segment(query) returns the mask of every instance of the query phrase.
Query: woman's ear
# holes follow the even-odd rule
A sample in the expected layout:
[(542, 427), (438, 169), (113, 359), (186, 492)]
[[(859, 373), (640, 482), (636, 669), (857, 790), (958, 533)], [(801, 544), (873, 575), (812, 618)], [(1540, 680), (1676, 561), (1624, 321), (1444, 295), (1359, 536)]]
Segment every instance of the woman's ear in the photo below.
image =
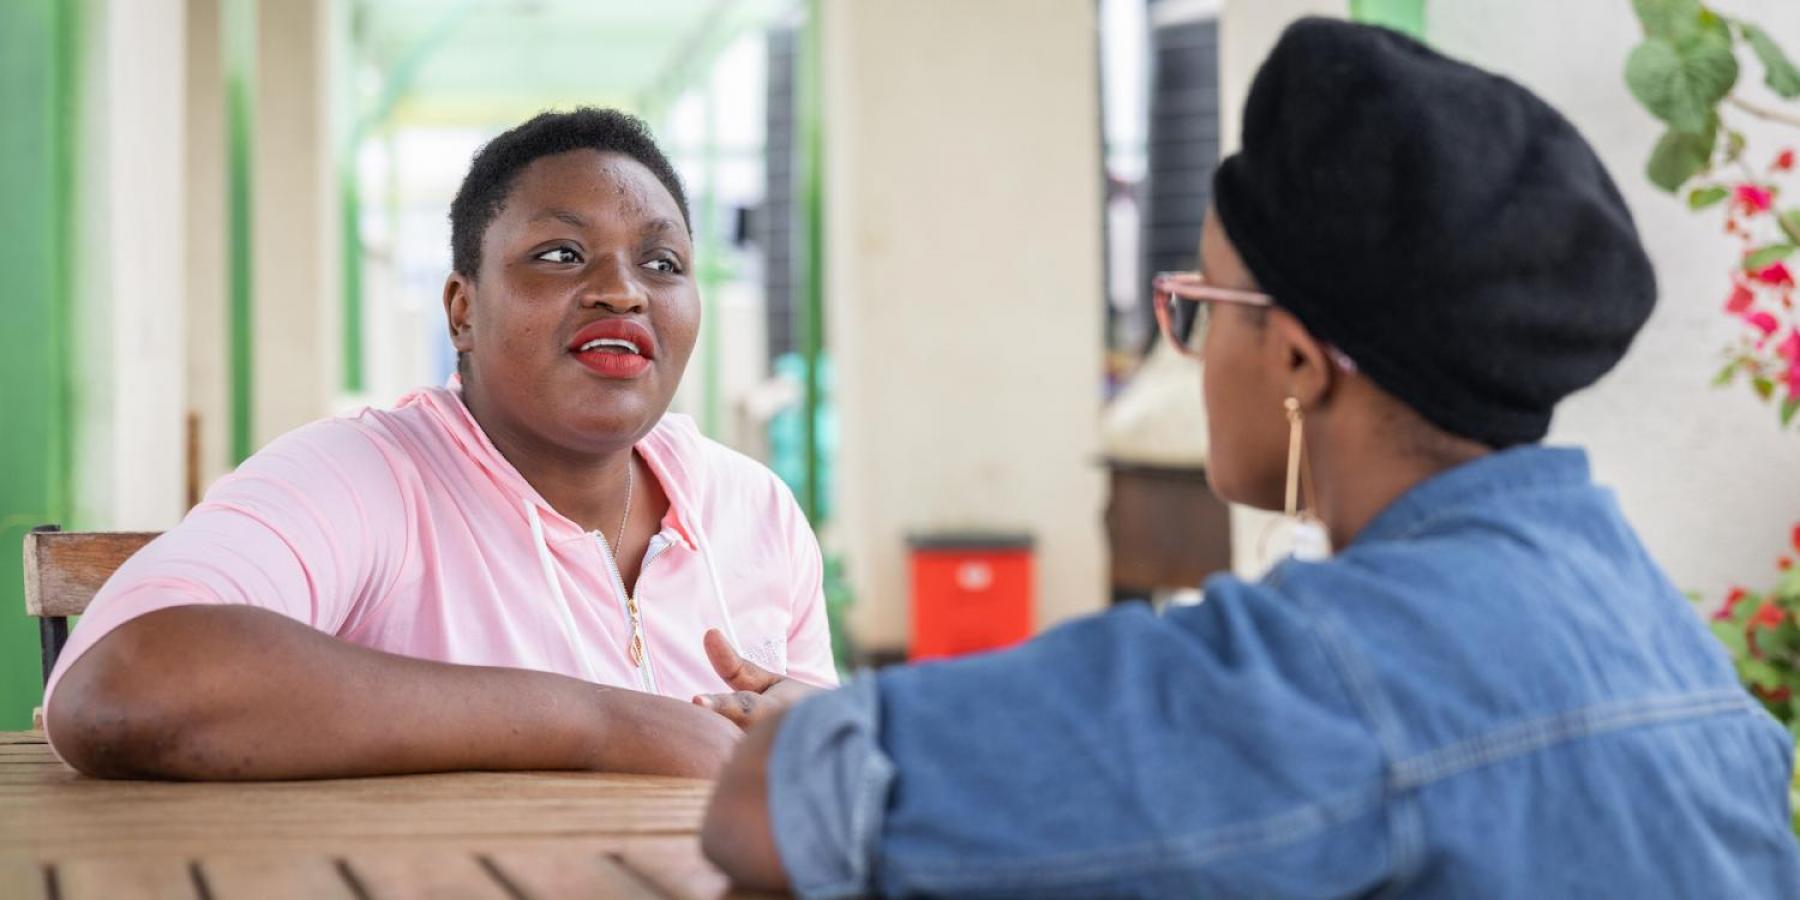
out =
[(1277, 369), (1278, 383), (1285, 384), (1289, 393), (1300, 401), (1302, 409), (1313, 409), (1329, 400), (1336, 384), (1336, 374), (1330, 354), (1324, 344), (1313, 336), (1299, 320), (1289, 312), (1276, 308), (1268, 312), (1268, 333), (1271, 355)]
[(446, 282), (443, 297), (450, 337), (454, 348), (461, 353), (473, 350), (473, 339), (470, 318), (473, 289), (472, 281), (459, 273), (452, 272)]

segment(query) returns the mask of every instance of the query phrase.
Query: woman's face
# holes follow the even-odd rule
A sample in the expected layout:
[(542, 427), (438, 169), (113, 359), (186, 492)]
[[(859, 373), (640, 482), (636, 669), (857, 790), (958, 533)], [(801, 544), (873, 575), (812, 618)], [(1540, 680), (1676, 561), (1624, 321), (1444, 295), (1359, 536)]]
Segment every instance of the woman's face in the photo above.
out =
[[(1284, 500), (1288, 427), (1284, 405), (1288, 389), (1280, 382), (1283, 369), (1282, 350), (1272, 338), (1269, 317), (1282, 314), (1273, 310), (1260, 313), (1231, 304), (1215, 304), (1202, 347), (1203, 389), (1210, 450), (1207, 471), (1214, 492), (1227, 501), (1265, 509), (1280, 509)], [(1260, 290), (1210, 208), (1203, 225), (1200, 247), (1201, 269), (1212, 286), (1247, 290)]]
[(629, 445), (651, 431), (667, 409), (694, 346), (701, 314), (693, 271), (693, 247), (682, 213), (670, 193), (645, 166), (628, 156), (582, 149), (539, 158), (518, 173), (499, 213), (484, 232), (476, 279), (453, 273), (445, 291), (454, 347), (468, 354), (466, 394), (484, 415), (484, 426), (570, 452), (593, 453)]

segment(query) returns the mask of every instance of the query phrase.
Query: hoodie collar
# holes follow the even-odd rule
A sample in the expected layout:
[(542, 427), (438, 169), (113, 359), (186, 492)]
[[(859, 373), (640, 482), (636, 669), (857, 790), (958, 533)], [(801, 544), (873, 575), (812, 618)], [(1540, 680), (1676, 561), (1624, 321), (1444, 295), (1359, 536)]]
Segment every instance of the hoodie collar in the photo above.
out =
[[(587, 537), (587, 531), (552, 507), (496, 447), (463, 402), (460, 377), (453, 373), (444, 387), (423, 387), (402, 400), (402, 405), (409, 400), (421, 401), (464, 453), (478, 465), (501, 490), (517, 500), (538, 506), (546, 529), (556, 531), (553, 540), (563, 541)], [(696, 474), (683, 461), (675, 436), (668, 433), (666, 418), (633, 446), (662, 487), (671, 505), (663, 526), (672, 526), (677, 537), (690, 551), (699, 547), (699, 523), (694, 503), (684, 485), (694, 485)]]

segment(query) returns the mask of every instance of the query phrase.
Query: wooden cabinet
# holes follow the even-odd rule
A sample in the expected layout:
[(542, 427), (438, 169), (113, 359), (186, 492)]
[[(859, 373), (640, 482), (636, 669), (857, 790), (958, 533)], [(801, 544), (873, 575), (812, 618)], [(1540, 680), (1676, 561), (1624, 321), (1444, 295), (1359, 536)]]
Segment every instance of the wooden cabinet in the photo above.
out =
[(1110, 553), (1110, 578), (1114, 600), (1147, 599), (1153, 591), (1197, 588), (1207, 575), (1231, 568), (1229, 508), (1211, 492), (1203, 469), (1162, 467), (1108, 461), (1109, 495), (1105, 519)]

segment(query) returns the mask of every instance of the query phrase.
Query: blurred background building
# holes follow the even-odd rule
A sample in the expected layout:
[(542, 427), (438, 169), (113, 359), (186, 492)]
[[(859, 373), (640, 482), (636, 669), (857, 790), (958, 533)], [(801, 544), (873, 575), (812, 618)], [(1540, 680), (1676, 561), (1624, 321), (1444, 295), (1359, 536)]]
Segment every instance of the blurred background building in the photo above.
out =
[[(32, 525), (150, 531), (171, 527), (207, 486), (271, 438), (317, 417), (392, 401), (414, 385), (443, 382), (453, 367), (440, 301), (449, 263), (447, 206), (473, 154), (486, 139), (546, 108), (617, 105), (648, 119), (692, 196), (706, 324), (676, 404), (710, 435), (766, 461), (796, 490), (833, 561), (828, 589), (865, 656), (903, 652), (909, 641), (908, 537), (931, 532), (1022, 533), (1035, 542), (1037, 628), (1127, 597), (1161, 596), (1222, 565), (1253, 573), (1267, 563), (1259, 516), (1222, 507), (1204, 489), (1205, 436), (1195, 368), (1155, 349), (1147, 286), (1151, 272), (1191, 266), (1214, 163), (1236, 140), (1236, 114), (1255, 68), (1286, 23), (1307, 12), (1383, 22), (1522, 81), (1560, 107), (1594, 142), (1630, 199), (1660, 272), (1664, 303), (1622, 368), (1559, 416), (1555, 439), (1584, 444), (1679, 584), (1711, 593), (1763, 565), (1800, 502), (1800, 458), (1750, 401), (1708, 391), (1704, 377), (1732, 325), (1715, 314), (1721, 241), (1639, 176), (1657, 126), (1628, 96), (1619, 71), (1639, 33), (1628, 4), (1506, 0), (968, 0), (3, 0), (0, 28), (0, 350), (7, 416), (0, 448), (0, 728), (22, 727), (40, 691), (36, 626), (21, 613), (18, 541)], [(1771, 33), (1800, 36), (1800, 6), (1719, 1), (1753, 11)]]

